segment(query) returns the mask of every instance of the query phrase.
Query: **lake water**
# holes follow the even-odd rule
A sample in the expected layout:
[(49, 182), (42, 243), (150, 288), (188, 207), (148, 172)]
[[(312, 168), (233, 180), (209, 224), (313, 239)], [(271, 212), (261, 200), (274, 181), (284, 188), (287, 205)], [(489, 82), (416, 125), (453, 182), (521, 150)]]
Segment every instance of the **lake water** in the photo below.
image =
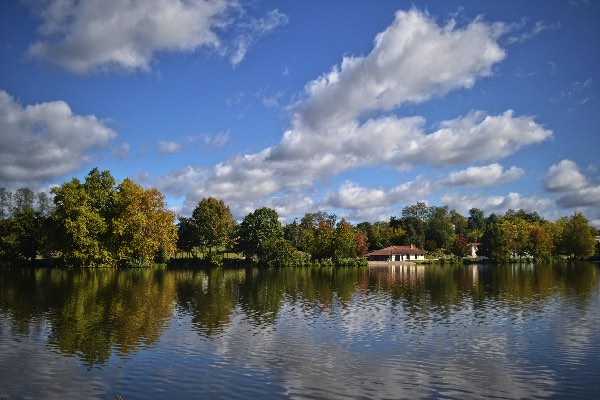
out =
[(0, 269), (0, 399), (81, 398), (113, 399), (116, 394), (126, 400), (156, 398), (306, 398), (310, 399), (389, 398), (595, 398), (600, 392), (600, 268), (592, 264), (566, 266), (459, 266), (391, 267), (352, 269), (216, 269), (210, 270)]

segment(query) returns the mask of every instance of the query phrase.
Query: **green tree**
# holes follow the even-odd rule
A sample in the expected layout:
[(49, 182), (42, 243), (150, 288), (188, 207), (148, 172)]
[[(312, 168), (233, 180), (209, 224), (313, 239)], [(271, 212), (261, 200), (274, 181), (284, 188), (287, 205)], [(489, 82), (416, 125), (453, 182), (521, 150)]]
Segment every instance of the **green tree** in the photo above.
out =
[(36, 194), (32, 191), (28, 187), (18, 188), (12, 197), (13, 202), (12, 203), (13, 208), (12, 210), (12, 214), (15, 215), (20, 212), (27, 210), (32, 210), (34, 209)]
[(314, 235), (312, 250), (312, 255), (313, 259), (324, 259), (333, 257), (335, 230), (329, 221), (320, 221), (317, 229)]
[(438, 207), (434, 206), (429, 208), (429, 217), (427, 221), (426, 234), (426, 239), (429, 240), (434, 241), (437, 247), (441, 249), (449, 249), (454, 241), (454, 226), (452, 222), (450, 213), (448, 211), (448, 206)]
[(57, 241), (59, 254), (68, 265), (83, 265), (87, 266), (98, 265), (114, 265), (114, 260), (107, 244), (108, 223), (92, 204), (98, 202), (92, 201), (90, 194), (79, 180), (75, 178), (70, 181), (52, 189), (55, 207), (52, 215), (57, 231)]
[(588, 220), (580, 213), (576, 213), (564, 222), (564, 227), (562, 228), (561, 241), (561, 247), (564, 253), (571, 258), (576, 259), (586, 259), (592, 256), (594, 253), (596, 243), (594, 235), (595, 229), (589, 225)]
[(188, 257), (191, 255), (195, 246), (195, 237), (194, 226), (193, 222), (191, 218), (179, 217), (178, 220), (178, 233), (177, 248), (182, 251), (188, 253)]
[(554, 244), (551, 231), (552, 229), (552, 224), (548, 222), (535, 222), (531, 224), (529, 231), (529, 246), (527, 250), (534, 258), (544, 258), (552, 255)]
[(357, 257), (358, 253), (356, 238), (356, 234), (351, 224), (342, 219), (338, 224), (335, 230), (335, 234), (333, 240), (333, 259), (336, 261), (346, 258), (353, 258)]
[(240, 224), (237, 233), (238, 239), (236, 245), (236, 250), (244, 254), (247, 259), (255, 257), (261, 262), (268, 261), (268, 257), (271, 250), (284, 236), (284, 232), (275, 210), (269, 208), (263, 207), (247, 215)]
[(507, 213), (504, 217), (500, 219), (500, 226), (506, 239), (508, 248), (510, 253), (520, 258), (526, 256), (531, 247), (530, 240), (530, 232), (532, 225), (530, 222), (520, 217), (515, 214)]
[(485, 231), (486, 225), (486, 220), (483, 211), (477, 208), (471, 208), (469, 211), (469, 215), (467, 219), (467, 227), (469, 231), (477, 230), (482, 232)]
[(454, 227), (454, 234), (459, 235), (466, 236), (468, 229), (468, 219), (453, 209), (450, 212), (450, 220)]
[(209, 257), (212, 253), (212, 248), (219, 248), (223, 249), (231, 246), (236, 227), (236, 223), (233, 218), (230, 209), (222, 200), (218, 200), (212, 197), (202, 199), (193, 211), (192, 218), (195, 229), (196, 244), (208, 249)]
[(486, 221), (486, 227), (482, 237), (480, 246), (479, 247), (479, 255), (498, 261), (508, 261), (510, 257), (510, 253), (506, 237), (504, 231), (503, 231), (498, 218), (495, 214), (491, 214)]

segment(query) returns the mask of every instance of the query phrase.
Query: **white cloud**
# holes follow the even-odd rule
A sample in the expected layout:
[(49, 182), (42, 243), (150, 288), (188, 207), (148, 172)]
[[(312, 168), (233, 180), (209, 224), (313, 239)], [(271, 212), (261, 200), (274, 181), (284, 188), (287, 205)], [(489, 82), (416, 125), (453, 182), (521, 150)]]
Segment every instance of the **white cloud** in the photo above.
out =
[(209, 147), (216, 148), (220, 148), (224, 146), (228, 143), (230, 139), (230, 135), (229, 131), (220, 132), (215, 134), (204, 134), (202, 137), (204, 144)]
[(56, 178), (76, 170), (92, 161), (94, 151), (104, 146), (118, 135), (93, 115), (82, 116), (74, 114), (68, 104), (62, 101), (47, 102), (23, 107), (19, 104), (6, 92), (0, 90), (0, 181), (12, 181), (31, 182)]
[[(529, 31), (522, 32), (518, 35), (515, 35), (508, 38), (508, 43), (522, 43), (530, 39), (547, 30), (555, 30), (560, 28), (560, 22), (550, 24), (544, 21), (537, 21)], [(525, 21), (517, 27), (518, 31), (525, 27)]]
[(480, 187), (493, 186), (508, 182), (513, 181), (519, 178), (523, 175), (524, 171), (523, 169), (513, 166), (510, 169), (506, 170), (498, 163), (494, 163), (486, 166), (477, 167), (473, 166), (460, 171), (451, 173), (445, 183), (451, 186), (463, 186)]
[(170, 154), (178, 152), (181, 150), (181, 144), (173, 141), (159, 141), (157, 144), (157, 148), (160, 154)]
[(589, 181), (587, 179), (580, 171), (575, 162), (565, 159), (550, 167), (545, 179), (544, 184), (546, 190), (553, 193), (559, 193), (572, 191), (582, 189), (590, 185)]
[(449, 193), (441, 197), (441, 203), (455, 209), (461, 213), (466, 214), (470, 208), (478, 208), (488, 213), (493, 213), (503, 214), (509, 209), (517, 210), (522, 209), (530, 211), (535, 211), (543, 215), (547, 213), (554, 208), (551, 200), (542, 198), (532, 197), (526, 197), (514, 192), (511, 192), (506, 195), (488, 196), (480, 193), (472, 194)]
[(583, 175), (576, 163), (568, 159), (564, 159), (557, 164), (551, 166), (546, 175), (544, 182), (544, 187), (548, 192), (561, 194), (556, 203), (559, 208), (579, 208), (600, 207), (600, 186)]
[(454, 19), (444, 26), (439, 26), (431, 17), (415, 9), (408, 11), (398, 11), (393, 22), (387, 29), (376, 36), (373, 50), (366, 57), (344, 57), (341, 64), (334, 66), (330, 72), (311, 82), (306, 87), (308, 99), (296, 105), (297, 117), (302, 123), (312, 127), (337, 125), (353, 119), (368, 111), (390, 110), (409, 102), (422, 102), (436, 96), (442, 95), (453, 89), (472, 87), (478, 79), (492, 74), (492, 66), (504, 58), (505, 52), (499, 47), (497, 40), (504, 31), (503, 24), (490, 24), (478, 19), (462, 28), (457, 28)]
[(286, 25), (289, 21), (288, 16), (282, 13), (277, 9), (274, 9), (267, 13), (265, 17), (251, 20), (250, 22), (244, 24), (240, 24), (238, 28), (241, 32), (237, 38), (235, 45), (230, 55), (230, 61), (232, 65), (237, 65), (244, 59), (249, 48), (258, 40), (265, 35), (271, 32), (277, 28)]
[(43, 38), (29, 46), (28, 55), (50, 62), (77, 74), (82, 74), (113, 67), (127, 71), (148, 70), (156, 52), (165, 51), (192, 52), (201, 47), (218, 48), (222, 45), (215, 29), (224, 27), (228, 24), (227, 15), (237, 6), (237, 2), (232, 0), (176, 0), (168, 1), (158, 0), (130, 1), (114, 0), (92, 1), (76, 1), (72, 0), (58, 1), (30, 0), (30, 4), (42, 22), (38, 30)]
[[(471, 87), (477, 79), (490, 75), (492, 66), (504, 58), (504, 52), (496, 42), (503, 29), (503, 24), (489, 24), (477, 19), (463, 28), (456, 28), (453, 22), (441, 27), (425, 14), (413, 9), (408, 12), (398, 12), (392, 25), (376, 37), (373, 51), (365, 57), (345, 57), (340, 67), (335, 67), (331, 73), (307, 85), (307, 98), (293, 106), (292, 125), (278, 144), (254, 154), (236, 156), (201, 174), (193, 174), (197, 179), (185, 182), (185, 186), (177, 190), (186, 194), (194, 203), (204, 196), (212, 195), (228, 201), (254, 201), (286, 191), (310, 189), (315, 182), (361, 166), (384, 165), (406, 170), (417, 164), (436, 167), (496, 161), (514, 153), (523, 147), (542, 142), (553, 134), (528, 116), (515, 116), (511, 109), (497, 116), (476, 112), (440, 124), (440, 128), (431, 133), (425, 131), (426, 119), (419, 117), (400, 118), (394, 115), (372, 118), (363, 123), (358, 120), (366, 112), (376, 111), (383, 112), (409, 102), (423, 101), (454, 89)], [(503, 171), (499, 179), (513, 178), (520, 173), (518, 168)], [(173, 186), (171, 177), (167, 176), (159, 180)], [(186, 169), (172, 173), (176, 177), (190, 170)]]
[(122, 160), (126, 158), (129, 153), (131, 147), (129, 143), (123, 142), (117, 146), (113, 147), (112, 151), (112, 155), (118, 159)]
[(557, 205), (562, 208), (575, 208), (596, 207), (600, 207), (600, 185), (596, 185), (562, 195), (557, 201)]
[(366, 208), (388, 207), (408, 200), (420, 200), (431, 194), (437, 189), (436, 185), (419, 175), (415, 180), (407, 182), (392, 188), (366, 188), (351, 182), (345, 182), (336, 193), (331, 193), (327, 195), (323, 202), (325, 205), (336, 208), (342, 208), (358, 210)]

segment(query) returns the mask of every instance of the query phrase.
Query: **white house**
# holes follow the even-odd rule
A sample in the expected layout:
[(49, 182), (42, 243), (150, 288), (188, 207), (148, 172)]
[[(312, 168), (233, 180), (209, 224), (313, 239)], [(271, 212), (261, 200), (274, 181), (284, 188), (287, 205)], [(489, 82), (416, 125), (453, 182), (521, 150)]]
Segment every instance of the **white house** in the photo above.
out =
[(367, 259), (371, 261), (385, 261), (389, 262), (398, 261), (409, 261), (424, 260), (425, 252), (411, 244), (410, 246), (392, 246), (370, 252), (371, 253), (366, 254)]

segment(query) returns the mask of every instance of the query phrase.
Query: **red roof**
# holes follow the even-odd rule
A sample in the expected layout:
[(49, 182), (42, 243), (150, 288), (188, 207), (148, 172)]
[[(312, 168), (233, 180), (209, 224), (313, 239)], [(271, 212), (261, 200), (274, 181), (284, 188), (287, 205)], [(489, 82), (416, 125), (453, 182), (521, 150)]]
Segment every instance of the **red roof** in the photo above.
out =
[(366, 256), (382, 256), (396, 254), (403, 254), (424, 255), (425, 253), (424, 251), (416, 247), (412, 246), (391, 246), (385, 248), (368, 253)]

